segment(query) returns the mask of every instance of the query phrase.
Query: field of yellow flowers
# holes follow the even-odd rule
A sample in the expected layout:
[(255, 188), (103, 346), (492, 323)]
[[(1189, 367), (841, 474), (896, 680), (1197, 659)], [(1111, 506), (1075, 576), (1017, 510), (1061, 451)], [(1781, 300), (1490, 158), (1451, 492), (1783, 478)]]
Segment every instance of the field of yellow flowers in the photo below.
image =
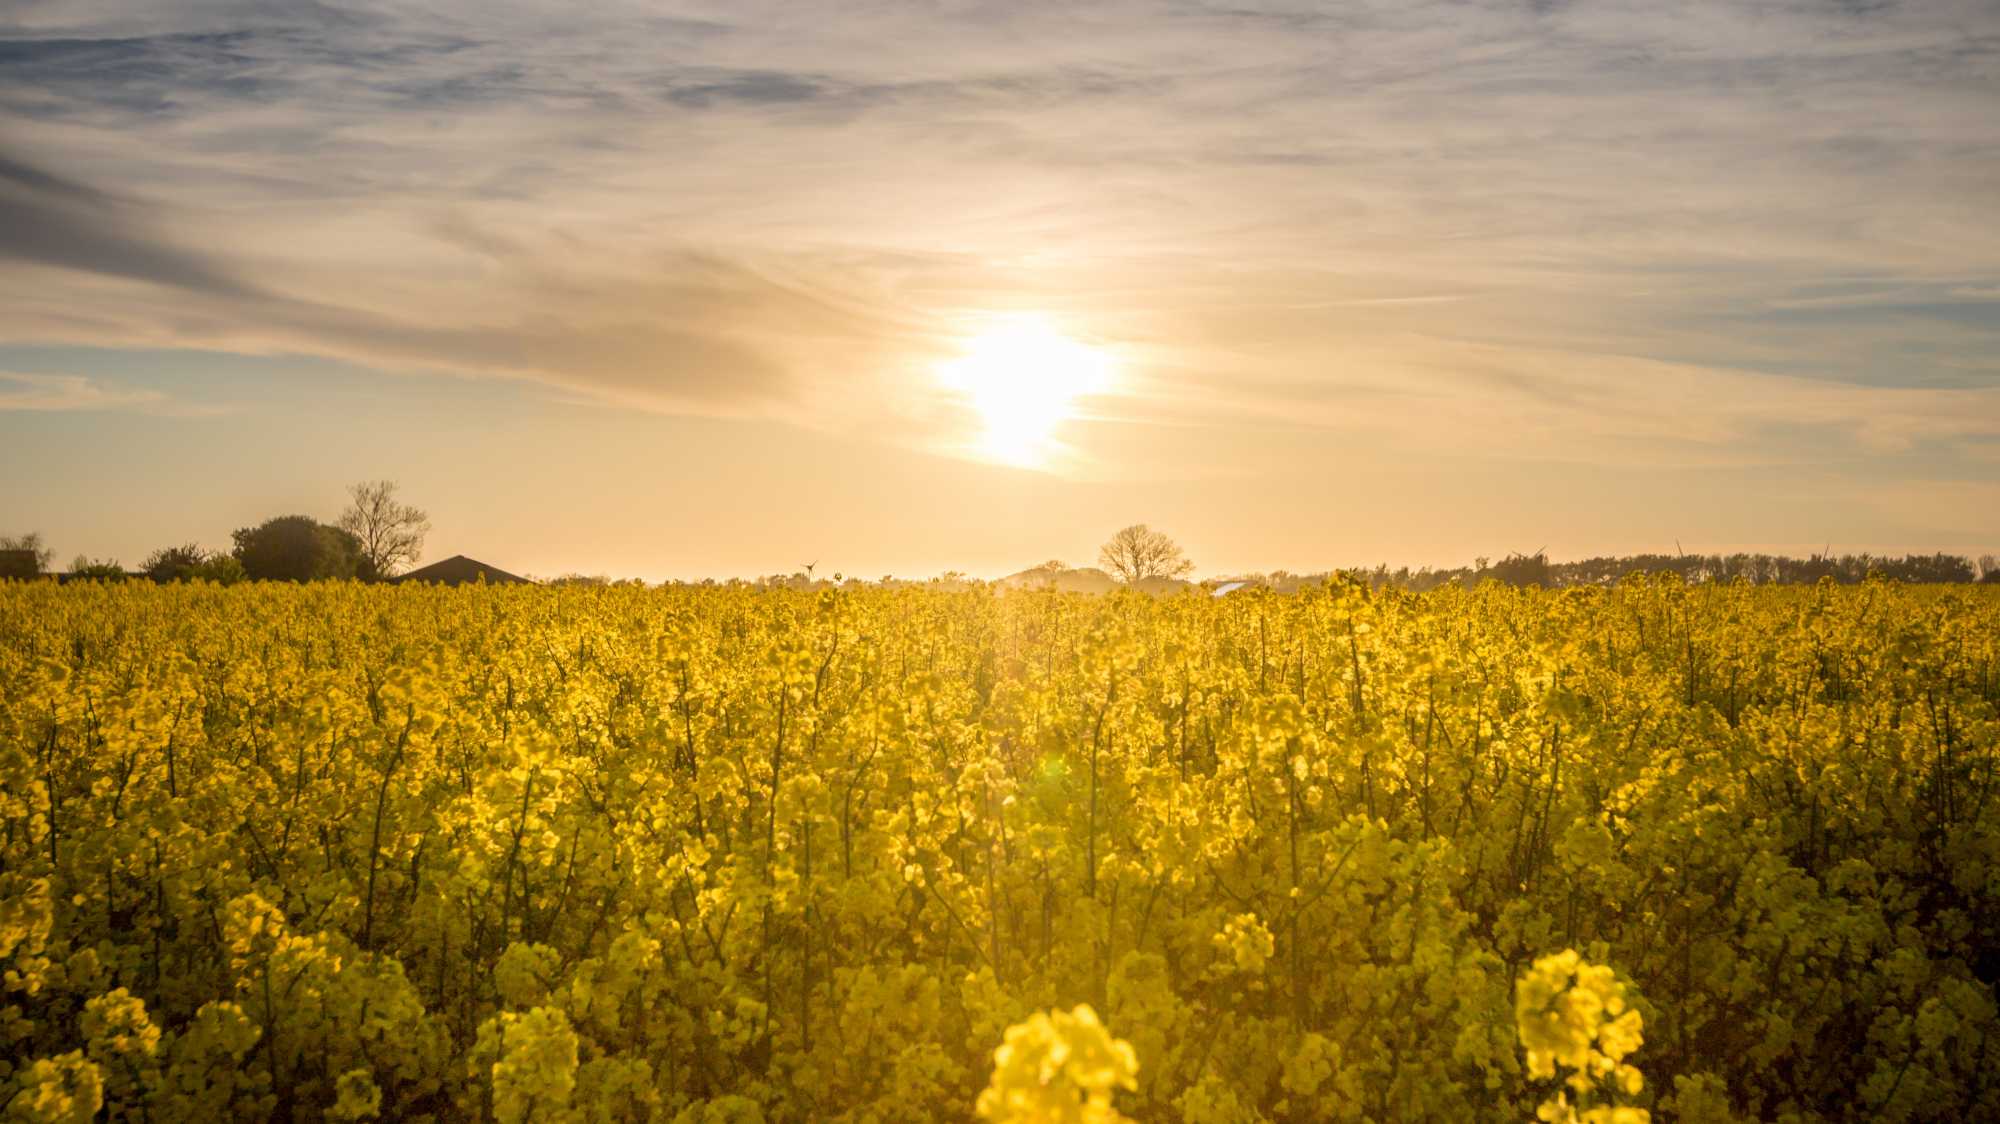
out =
[(939, 1120), (1370, 1121), (1949, 1121), (2000, 1120), (2000, 790), (2000, 591), (1974, 587), (1682, 585), (1671, 579), (1557, 594), (1489, 585), (1412, 595), (1342, 579), (1295, 595), (887, 591), (0, 583), (0, 1098), (9, 1120), (84, 1121), (918, 1122)]

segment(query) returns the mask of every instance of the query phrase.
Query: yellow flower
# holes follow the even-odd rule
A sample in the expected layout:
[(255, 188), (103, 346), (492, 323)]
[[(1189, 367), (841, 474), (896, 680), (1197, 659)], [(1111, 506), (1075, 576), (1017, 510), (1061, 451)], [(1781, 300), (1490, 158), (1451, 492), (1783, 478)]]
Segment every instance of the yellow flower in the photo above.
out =
[(1135, 1089), (1138, 1064), (1130, 1043), (1112, 1038), (1089, 1005), (1079, 1005), (1071, 1012), (1040, 1012), (1006, 1030), (1003, 1044), (994, 1051), (995, 1065), (989, 1087), (977, 1098), (977, 1115), (996, 1124), (1115, 1124), (1123, 1119), (1110, 1105), (1113, 1087)]

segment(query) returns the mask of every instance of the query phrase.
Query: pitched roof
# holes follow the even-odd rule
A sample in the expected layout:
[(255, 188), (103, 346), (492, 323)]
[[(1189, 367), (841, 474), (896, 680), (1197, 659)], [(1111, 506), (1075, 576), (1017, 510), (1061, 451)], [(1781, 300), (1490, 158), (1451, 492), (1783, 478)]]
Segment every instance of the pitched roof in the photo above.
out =
[(501, 570), (496, 567), (460, 555), (456, 555), (399, 576), (394, 580), (398, 582), (433, 582), (453, 586), (478, 581), (482, 576), (488, 584), (533, 584), (530, 580)]

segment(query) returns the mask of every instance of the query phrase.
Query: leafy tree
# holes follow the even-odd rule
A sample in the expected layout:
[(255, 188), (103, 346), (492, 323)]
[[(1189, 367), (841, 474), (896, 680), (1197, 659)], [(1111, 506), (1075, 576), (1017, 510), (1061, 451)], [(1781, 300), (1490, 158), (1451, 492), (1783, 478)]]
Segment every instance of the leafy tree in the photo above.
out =
[(0, 551), (9, 553), (9, 566), (0, 576), (11, 577), (34, 577), (47, 572), (55, 556), (54, 551), (45, 544), (39, 531), (17, 536), (0, 536)]
[(1184, 555), (1181, 547), (1163, 533), (1151, 530), (1144, 524), (1135, 524), (1118, 531), (1100, 550), (1099, 565), (1120, 581), (1129, 583), (1152, 577), (1182, 578), (1194, 570), (1194, 563)]
[(348, 489), (353, 501), (341, 514), (336, 526), (356, 537), (376, 576), (387, 577), (421, 558), (423, 540), (431, 527), (426, 513), (412, 506), (397, 502), (393, 497), (399, 485), (392, 480), (358, 483)]
[(254, 528), (239, 529), (231, 534), (235, 544), (233, 554), (247, 577), (258, 580), (303, 581), (352, 579), (373, 580), (378, 576), (359, 539), (350, 532), (300, 515), (275, 517)]

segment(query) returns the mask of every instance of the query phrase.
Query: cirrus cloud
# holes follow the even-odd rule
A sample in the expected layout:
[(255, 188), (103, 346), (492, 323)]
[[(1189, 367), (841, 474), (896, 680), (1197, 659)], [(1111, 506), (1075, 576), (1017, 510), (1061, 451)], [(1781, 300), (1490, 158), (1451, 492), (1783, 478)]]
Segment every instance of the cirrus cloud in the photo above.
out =
[(1868, 6), (1592, 3), (1101, 4), (625, 3), (556, 11), (540, 4), (66, 3), (16, 4), (0, 22), (0, 101), (11, 143), (0, 162), (0, 333), (10, 339), (325, 354), (376, 365), (500, 377), (623, 408), (766, 417), (940, 449), (952, 415), (929, 372), (980, 315), (1035, 311), (1121, 356), (1128, 391), (1094, 403), (1106, 424), (1367, 425), (1414, 453), (1435, 444), (1594, 461), (1861, 458), (1918, 442), (1979, 443), (1998, 435), (2000, 126), (1989, 109), (2000, 14), (1978, 0), (1917, 0)]

